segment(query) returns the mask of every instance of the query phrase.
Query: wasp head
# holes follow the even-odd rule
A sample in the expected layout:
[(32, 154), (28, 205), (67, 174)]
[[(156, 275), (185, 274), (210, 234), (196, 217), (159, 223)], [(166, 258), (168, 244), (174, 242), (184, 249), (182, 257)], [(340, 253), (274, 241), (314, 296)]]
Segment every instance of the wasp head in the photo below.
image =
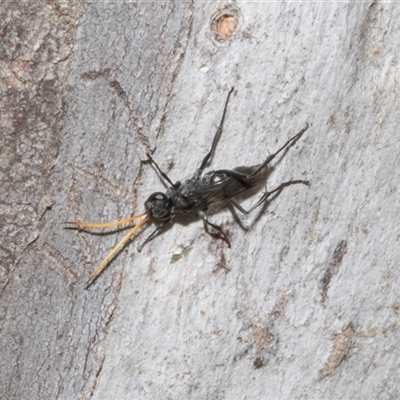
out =
[(161, 192), (155, 192), (149, 196), (145, 203), (145, 208), (147, 213), (149, 217), (153, 217), (159, 220), (164, 221), (170, 219), (171, 215), (171, 206), (170, 201), (166, 194)]

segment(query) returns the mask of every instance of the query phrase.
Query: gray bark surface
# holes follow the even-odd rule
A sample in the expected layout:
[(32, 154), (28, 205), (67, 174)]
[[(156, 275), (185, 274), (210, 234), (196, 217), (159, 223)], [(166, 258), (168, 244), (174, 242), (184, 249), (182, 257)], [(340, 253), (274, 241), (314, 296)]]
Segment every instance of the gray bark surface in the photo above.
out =
[[(399, 185), (400, 127), (399, 98), (400, 10), (396, 3), (374, 2), (334, 3), (174, 2), (4, 3), (0, 7), (1, 119), (0, 256), (0, 399), (391, 399), (400, 397), (399, 292), (400, 278)], [(179, 219), (138, 253), (137, 248), (156, 226), (151, 224), (136, 235), (87, 291), (83, 287), (91, 272), (126, 231), (116, 230), (107, 235), (64, 229), (63, 221), (80, 220), (103, 222), (143, 212), (145, 199), (153, 192), (166, 190), (155, 170), (145, 161), (148, 150), (174, 182), (191, 176), (208, 150), (219, 122), (227, 92), (235, 86), (218, 149), (208, 169), (229, 168), (260, 163), (309, 122), (309, 131), (276, 162), (266, 184), (269, 190), (290, 179), (308, 179), (311, 186), (296, 185), (284, 189), (276, 198), (246, 217), (224, 204), (210, 208), (210, 221), (224, 227), (233, 248), (207, 234), (196, 212)], [(239, 198), (245, 209), (257, 201), (265, 187)], [(227, 35), (214, 36), (220, 26), (231, 28)], [(212, 23), (226, 13), (226, 25)]]

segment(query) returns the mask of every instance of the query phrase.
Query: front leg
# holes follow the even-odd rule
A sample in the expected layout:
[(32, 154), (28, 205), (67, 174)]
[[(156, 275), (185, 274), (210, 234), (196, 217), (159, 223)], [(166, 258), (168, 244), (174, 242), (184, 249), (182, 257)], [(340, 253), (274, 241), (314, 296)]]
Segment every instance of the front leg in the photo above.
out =
[(171, 218), (164, 222), (151, 233), (142, 244), (138, 246), (138, 251), (141, 252), (142, 248), (150, 241), (161, 232), (162, 228), (169, 222), (173, 219)]
[(179, 182), (175, 184), (171, 181), (167, 174), (162, 171), (156, 162), (151, 156), (148, 152), (147, 155), (147, 156), (152, 164), (153, 164), (161, 175), (173, 188), (177, 188), (180, 184)]

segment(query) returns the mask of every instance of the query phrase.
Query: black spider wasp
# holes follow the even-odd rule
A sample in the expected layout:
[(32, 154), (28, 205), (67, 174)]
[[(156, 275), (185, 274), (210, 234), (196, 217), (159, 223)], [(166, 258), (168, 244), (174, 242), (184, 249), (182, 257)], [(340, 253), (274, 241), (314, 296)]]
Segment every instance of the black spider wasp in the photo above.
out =
[(151, 194), (145, 203), (145, 212), (128, 218), (106, 223), (92, 223), (80, 221), (69, 222), (80, 228), (108, 228), (131, 222), (137, 219), (141, 219), (122, 239), (101, 262), (93, 272), (85, 286), (88, 287), (97, 278), (109, 261), (140, 227), (151, 218), (161, 221), (162, 223), (144, 242), (140, 247), (140, 249), (149, 241), (160, 232), (164, 225), (172, 220), (177, 214), (189, 212), (196, 208), (201, 209), (201, 215), (205, 223), (219, 232), (230, 248), (230, 243), (226, 235), (220, 227), (208, 221), (207, 214), (207, 207), (212, 203), (223, 200), (227, 200), (242, 213), (247, 214), (251, 212), (273, 194), (280, 191), (285, 187), (294, 184), (309, 184), (304, 180), (292, 180), (283, 183), (270, 192), (265, 192), (259, 200), (249, 210), (245, 210), (236, 200), (235, 196), (257, 185), (266, 178), (270, 170), (269, 163), (283, 150), (297, 141), (308, 128), (308, 124), (298, 133), (290, 139), (277, 151), (268, 157), (263, 163), (249, 167), (241, 166), (231, 170), (223, 169), (208, 172), (202, 175), (204, 168), (213, 156), (221, 134), (229, 100), (234, 88), (232, 87), (227, 96), (221, 120), (214, 137), (212, 145), (193, 177), (182, 182), (173, 183), (169, 177), (160, 168), (151, 156), (147, 154), (150, 161), (170, 186), (166, 193), (158, 192)]

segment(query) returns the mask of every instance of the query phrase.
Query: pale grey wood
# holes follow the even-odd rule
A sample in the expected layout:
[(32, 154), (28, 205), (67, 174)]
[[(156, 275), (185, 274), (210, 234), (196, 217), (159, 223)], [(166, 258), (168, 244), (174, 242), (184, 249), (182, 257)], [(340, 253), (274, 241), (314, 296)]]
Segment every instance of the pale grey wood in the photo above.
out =
[[(237, 31), (224, 42), (214, 39), (210, 21), (227, 3), (87, 3), (54, 14), (43, 8), (43, 21), (54, 18), (52, 26), (61, 38), (61, 20), (68, 26), (72, 45), (59, 44), (63, 57), (44, 59), (39, 46), (42, 34), (29, 47), (45, 65), (56, 65), (56, 98), (49, 106), (54, 121), (45, 148), (57, 148), (57, 157), (50, 151), (48, 167), (31, 175), (40, 182), (33, 195), (22, 188), (20, 197), (9, 197), (14, 208), (25, 202), (35, 210), (24, 234), (7, 220), (7, 237), (15, 267), (5, 268), (1, 328), (1, 398), (190, 399), (280, 399), (397, 398), (399, 359), (398, 297), (399, 275), (399, 121), (398, 68), (400, 11), (395, 3), (234, 3), (227, 10), (238, 17)], [(213, 207), (209, 220), (223, 225), (231, 238), (232, 248), (204, 233), (202, 222), (195, 216), (180, 219), (139, 253), (136, 248), (151, 231), (151, 226), (137, 235), (87, 291), (82, 288), (91, 271), (122, 235), (96, 236), (62, 229), (62, 221), (78, 218), (105, 221), (143, 211), (143, 203), (151, 192), (164, 189), (152, 166), (141, 163), (148, 149), (173, 181), (192, 175), (210, 146), (230, 86), (235, 86), (218, 150), (209, 168), (227, 168), (258, 163), (309, 122), (310, 128), (277, 164), (267, 183), (269, 189), (288, 179), (310, 179), (310, 187), (290, 186), (263, 209), (249, 216), (233, 215), (232, 208)], [(262, 189), (242, 201), (246, 207), (256, 201)]]

